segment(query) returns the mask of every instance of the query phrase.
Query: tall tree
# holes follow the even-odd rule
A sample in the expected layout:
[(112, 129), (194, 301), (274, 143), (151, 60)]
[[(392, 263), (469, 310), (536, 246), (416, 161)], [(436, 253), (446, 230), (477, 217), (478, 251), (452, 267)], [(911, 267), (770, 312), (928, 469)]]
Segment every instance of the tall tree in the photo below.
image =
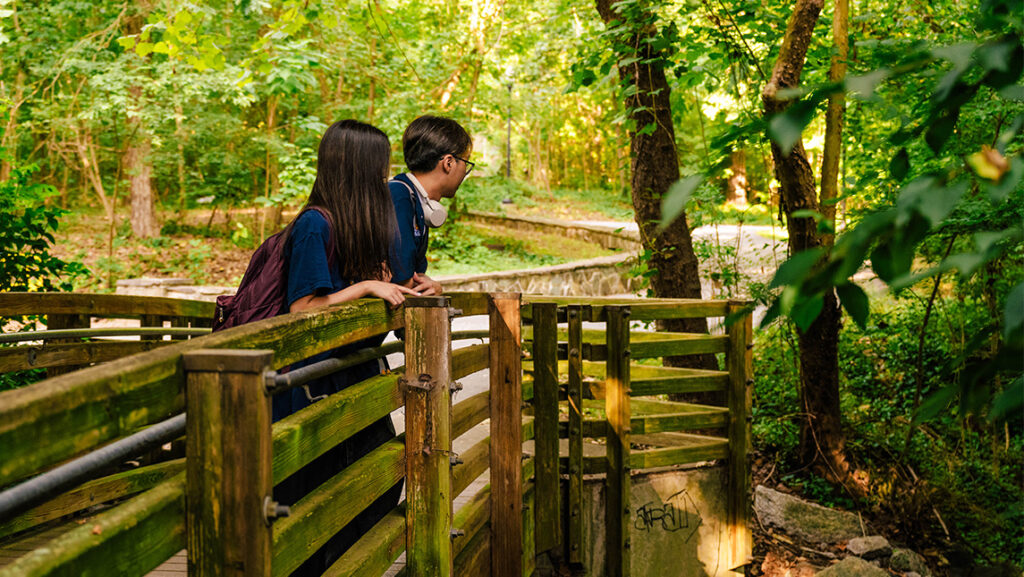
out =
[[(627, 110), (635, 126), (630, 134), (632, 181), (632, 199), (643, 245), (651, 256), (648, 266), (658, 272), (651, 277), (651, 285), (656, 297), (701, 298), (701, 291), (698, 264), (685, 214), (676, 219), (665, 230), (658, 230), (661, 219), (661, 198), (680, 177), (679, 162), (670, 100), (671, 92), (664, 69), (667, 44), (658, 41), (654, 15), (650, 8), (639, 3), (624, 7), (609, 0), (596, 0), (597, 10), (608, 28), (617, 31), (612, 42), (625, 50), (619, 56), (618, 68)], [(684, 332), (707, 332), (706, 318), (669, 321), (664, 324), (668, 330)], [(695, 358), (684, 357), (670, 361), (672, 365), (712, 367), (714, 359), (709, 356)]]
[[(837, 481), (845, 480), (849, 468), (845, 455), (845, 438), (842, 430), (839, 397), (838, 340), (841, 321), (841, 311), (835, 290), (829, 288), (821, 300), (809, 301), (807, 314), (813, 314), (813, 308), (820, 304), (821, 310), (816, 319), (799, 335), (800, 389), (805, 417), (801, 427), (801, 453), (806, 462), (815, 462), (822, 473)], [(776, 137), (772, 139), (771, 147), (776, 178), (780, 184), (782, 209), (786, 215), (790, 251), (793, 255), (828, 245), (830, 236), (820, 231), (816, 219), (809, 215), (819, 212), (822, 205), (816, 192), (815, 176), (801, 139), (797, 137), (787, 151)], [(822, 9), (823, 0), (797, 0), (777, 59), (770, 78), (762, 93), (765, 115), (769, 120), (785, 111), (792, 101), (780, 98), (780, 92), (799, 87), (808, 49)], [(837, 145), (841, 128), (831, 123), (831, 135)], [(829, 187), (823, 181), (823, 193)]]

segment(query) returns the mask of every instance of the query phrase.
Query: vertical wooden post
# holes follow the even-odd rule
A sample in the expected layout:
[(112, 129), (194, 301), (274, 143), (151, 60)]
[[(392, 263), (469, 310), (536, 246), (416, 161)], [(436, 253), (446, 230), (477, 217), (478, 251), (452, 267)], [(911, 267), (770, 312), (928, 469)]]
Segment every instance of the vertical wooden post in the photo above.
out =
[[(728, 328), (729, 346), (726, 356), (726, 362), (730, 380), (728, 392), (729, 422), (728, 434), (729, 444), (728, 528), (729, 540), (729, 559), (728, 569), (735, 569), (748, 563), (752, 552), (752, 535), (749, 529), (750, 513), (750, 476), (749, 455), (751, 428), (752, 342), (752, 317), (748, 311), (745, 316), (736, 319)], [(739, 314), (747, 304), (741, 301), (729, 301), (728, 316)]]
[(610, 306), (605, 309), (607, 317), (606, 324), (607, 351), (605, 391), (605, 406), (607, 422), (607, 461), (606, 539), (609, 577), (627, 577), (630, 573), (630, 418), (630, 345), (629, 324), (630, 308), (625, 306)]
[[(144, 314), (140, 316), (140, 327), (162, 328), (163, 326), (164, 316)], [(160, 340), (163, 338), (158, 335), (146, 335), (141, 337), (141, 340), (147, 341), (148, 340)]]
[(270, 396), (265, 391), (266, 374), (272, 362), (273, 350), (199, 350), (182, 355), (187, 378), (186, 403), (186, 526), (189, 576), (197, 577), (220, 576), (269, 576), (271, 565), (271, 531), (268, 519), (276, 515), (276, 504), (270, 500), (273, 486)]
[(533, 329), (534, 395), (534, 435), (536, 452), (535, 473), (535, 553), (551, 551), (560, 557), (561, 549), (561, 528), (559, 476), (559, 437), (558, 430), (559, 408), (558, 402), (557, 305), (553, 303), (536, 303), (532, 305)]
[(491, 293), (489, 300), (490, 333), (489, 337), (490, 417), (491, 446), (490, 451), (491, 505), (491, 521), (492, 539), (491, 543), (492, 577), (522, 577), (523, 532), (522, 521), (522, 424), (520, 295), (516, 293)]
[(406, 371), (405, 379), (406, 457), (406, 523), (407, 569), (409, 577), (451, 577), (453, 567), (451, 533), (452, 529), (451, 430), (451, 339), (449, 299), (445, 297), (416, 297), (407, 299), (405, 305), (405, 349)]
[[(91, 317), (86, 314), (47, 314), (46, 330), (90, 328), (91, 324)], [(46, 369), (47, 378), (49, 378), (77, 370), (80, 366), (66, 366), (64, 367), (52, 367)], [(52, 344), (58, 344), (79, 342), (81, 339), (53, 339), (46, 342)]]
[(582, 406), (582, 325), (583, 309), (577, 305), (569, 305), (567, 309), (568, 385), (568, 433), (569, 473), (567, 511), (568, 535), (567, 559), (572, 566), (581, 566), (583, 561), (583, 487), (582, 483), (583, 469)]

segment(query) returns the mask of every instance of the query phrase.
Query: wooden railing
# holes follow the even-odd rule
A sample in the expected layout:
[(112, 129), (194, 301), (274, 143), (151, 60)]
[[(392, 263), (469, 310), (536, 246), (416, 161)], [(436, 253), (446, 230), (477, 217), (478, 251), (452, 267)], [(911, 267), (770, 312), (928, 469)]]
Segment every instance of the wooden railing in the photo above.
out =
[[(169, 344), (163, 337), (180, 340), (209, 333), (214, 311), (214, 303), (157, 297), (136, 297), (119, 295), (63, 293), (0, 293), (0, 319), (28, 316), (41, 316), (47, 330), (11, 333), (0, 336), (0, 373), (43, 368), (48, 369), (49, 377), (95, 363), (105, 362)], [(92, 326), (108, 319), (130, 319), (137, 327), (127, 326), (96, 328)], [(18, 346), (2, 346), (3, 344), (26, 343), (35, 341), (43, 343)], [(125, 337), (138, 337), (137, 340), (124, 340)]]
[[(39, 526), (107, 502), (109, 508), (1, 569), (0, 576), (76, 574), (93, 567), (117, 575), (142, 575), (187, 547), (191, 574), (286, 575), (392, 485), (405, 478), (407, 498), (333, 564), (328, 575), (381, 576), (404, 550), (408, 575), (532, 575), (537, 554), (547, 551), (576, 564), (582, 560), (582, 475), (602, 472), (608, 476), (608, 550), (610, 575), (629, 575), (629, 494), (631, 470), (728, 458), (732, 567), (742, 565), (751, 551), (747, 524), (750, 332), (749, 315), (730, 325), (725, 335), (681, 335), (631, 330), (630, 321), (706, 316), (719, 318), (740, 310), (740, 302), (530, 298), (521, 304), (519, 295), (468, 293), (441, 298), (410, 299), (405, 307), (390, 310), (382, 301), (366, 300), (279, 317), (184, 341), (159, 341), (167, 346), (58, 376), (19, 390), (0, 393), (0, 488), (8, 487), (184, 411), (187, 415), (186, 457), (99, 477), (11, 518), (0, 518), (0, 545)], [(271, 425), (269, 411), (274, 371), (300, 360), (398, 328), (405, 328), (405, 366), (354, 385)], [(272, 487), (326, 451), (405, 405), (406, 433), (371, 452), (294, 505), (286, 518), (269, 498)], [(630, 363), (630, 359), (724, 351), (727, 371), (673, 369)], [(714, 390), (727, 392), (729, 407), (714, 407), (637, 398), (643, 396)], [(488, 368), (491, 388), (452, 405), (452, 384), (463, 377)], [(107, 308), (18, 309), (17, 314), (128, 315), (139, 309), (97, 300)], [(450, 321), (456, 310), (463, 316), (488, 315), (488, 332), (452, 335)], [(631, 449), (631, 436), (697, 429), (703, 434), (677, 433), (668, 445), (641, 451)], [(490, 435), (459, 455), (452, 454), (452, 441), (490, 418)], [(491, 481), (454, 514), (451, 501), (489, 468)], [(606, 437), (606, 458), (583, 457), (586, 437)], [(489, 342), (452, 350), (453, 338), (485, 335)], [(561, 475), (568, 478), (568, 503), (559, 502)], [(524, 457), (522, 442), (535, 439), (535, 454)], [(569, 452), (559, 456), (558, 438), (568, 438)], [(0, 294), (0, 315), (14, 316), (5, 302)], [(605, 323), (606, 330), (584, 329), (583, 323)], [(592, 408), (602, 418), (583, 418), (583, 408)], [(200, 304), (193, 319), (209, 318)], [(384, 346), (363, 359), (395, 350)]]

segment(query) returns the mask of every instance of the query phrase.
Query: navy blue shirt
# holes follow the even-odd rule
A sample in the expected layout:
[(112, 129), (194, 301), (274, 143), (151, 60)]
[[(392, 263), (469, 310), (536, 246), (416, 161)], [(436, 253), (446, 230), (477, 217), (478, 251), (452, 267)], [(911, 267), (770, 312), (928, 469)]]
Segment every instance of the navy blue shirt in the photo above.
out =
[[(322, 296), (340, 291), (352, 284), (350, 280), (342, 278), (337, 261), (329, 257), (329, 251), (333, 245), (331, 227), (323, 215), (313, 209), (301, 213), (293, 228), (289, 241), (287, 301), (289, 306), (299, 299), (310, 295)], [(313, 381), (306, 386), (311, 396), (328, 395), (340, 391), (349, 385), (378, 374), (381, 367), (377, 361), (371, 361), (344, 371), (338, 372)], [(309, 405), (305, 389), (298, 387), (274, 396), (272, 406), (272, 420), (277, 421)], [(362, 348), (379, 346), (384, 338), (383, 334), (347, 346), (327, 351), (291, 365), (292, 370), (333, 357), (343, 357)], [(317, 338), (314, 332), (309, 338)], [(344, 255), (335, 255), (340, 259)]]
[(427, 269), (426, 253), (429, 239), (429, 229), (426, 223), (423, 209), (414, 185), (407, 174), (400, 174), (388, 183), (395, 210), (398, 232), (398, 237), (389, 262), (393, 283), (403, 284), (413, 277), (414, 273), (425, 273)]
[(329, 250), (333, 243), (331, 239), (332, 231), (325, 217), (315, 210), (307, 210), (301, 214), (291, 232), (287, 294), (287, 301), (289, 306), (299, 299), (309, 295), (322, 296), (336, 292), (348, 287), (351, 283), (341, 278), (338, 266), (330, 266)]

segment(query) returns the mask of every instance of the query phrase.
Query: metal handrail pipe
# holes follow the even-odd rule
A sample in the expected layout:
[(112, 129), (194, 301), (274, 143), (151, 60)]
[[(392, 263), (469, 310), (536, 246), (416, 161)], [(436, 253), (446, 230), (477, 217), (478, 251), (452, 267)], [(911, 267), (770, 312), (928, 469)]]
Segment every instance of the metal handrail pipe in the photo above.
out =
[(0, 492), (0, 521), (4, 521), (47, 501), (84, 482), (95, 478), (96, 473), (109, 466), (121, 463), (149, 450), (185, 435), (186, 415), (182, 413), (108, 445)]
[(155, 327), (120, 327), (116, 328), (76, 329), (62, 329), (20, 332), (0, 334), (0, 344), (6, 343), (71, 338), (83, 338), (121, 336), (150, 336), (154, 335), (167, 336), (202, 336), (210, 333), (212, 329), (196, 327), (171, 327), (167, 328)]
[[(268, 393), (274, 395), (308, 383), (314, 380), (348, 368), (392, 354), (402, 352), (404, 348), (404, 341), (394, 341), (377, 347), (362, 349), (348, 356), (341, 358), (331, 358), (283, 373), (275, 375), (272, 384), (268, 384)], [(489, 330), (452, 331), (452, 341), (488, 338)]]

